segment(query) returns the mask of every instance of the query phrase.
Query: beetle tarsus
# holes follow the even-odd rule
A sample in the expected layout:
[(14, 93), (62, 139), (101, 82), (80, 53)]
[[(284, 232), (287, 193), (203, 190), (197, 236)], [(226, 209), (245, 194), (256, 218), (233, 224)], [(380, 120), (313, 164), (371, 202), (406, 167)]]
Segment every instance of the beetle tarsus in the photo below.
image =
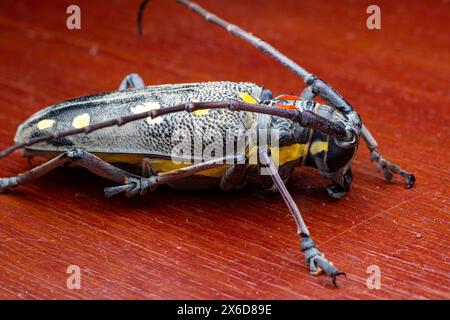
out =
[(362, 136), (367, 145), (370, 152), (370, 159), (372, 162), (376, 161), (377, 173), (383, 171), (383, 175), (387, 181), (391, 181), (393, 177), (393, 174), (398, 174), (402, 176), (407, 182), (405, 188), (409, 189), (413, 186), (416, 180), (414, 175), (402, 169), (384, 158), (379, 151), (377, 142), (365, 125), (362, 125)]
[(338, 287), (337, 282), (337, 276), (343, 275), (342, 276), (346, 277), (346, 273), (338, 271), (339, 272), (334, 273), (331, 277), (332, 277), (332, 282), (335, 287)]
[(408, 189), (412, 188), (415, 183), (416, 179), (414, 175), (412, 174), (407, 174), (403, 175), (407, 181), (407, 184), (405, 186), (406, 189)]
[(383, 171), (383, 175), (387, 181), (391, 181), (393, 177), (393, 174), (398, 174), (403, 177), (407, 181), (405, 186), (408, 190), (414, 185), (416, 180), (414, 175), (402, 169), (393, 163), (383, 158), (379, 152), (377, 148), (374, 148), (371, 153), (371, 161), (376, 161), (377, 165), (377, 172)]
[(66, 154), (67, 158), (72, 159), (70, 160), (81, 159), (85, 155), (85, 151), (81, 149), (73, 149), (75, 150), (67, 151)]
[(337, 183), (332, 183), (334, 184), (331, 184), (326, 188), (328, 195), (334, 199), (338, 200), (344, 198), (348, 191), (343, 187)]

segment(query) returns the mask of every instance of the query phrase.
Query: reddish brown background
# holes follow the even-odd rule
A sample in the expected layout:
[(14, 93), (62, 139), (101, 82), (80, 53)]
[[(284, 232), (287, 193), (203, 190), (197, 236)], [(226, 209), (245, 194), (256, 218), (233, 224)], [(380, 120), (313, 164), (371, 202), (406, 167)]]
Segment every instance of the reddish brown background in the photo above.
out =
[[(162, 188), (155, 193), (136, 199), (116, 198), (109, 201), (103, 197), (103, 187), (111, 184), (84, 171), (59, 170), (27, 186), (0, 197), (0, 297), (10, 299), (115, 298), (255, 298), (298, 299), (321, 298), (391, 298), (398, 299), (449, 298), (449, 116), (449, 4), (445, 1), (375, 1), (382, 8), (382, 31), (370, 31), (365, 27), (367, 1), (221, 1), (199, 1), (213, 11), (262, 37), (308, 69), (332, 84), (355, 106), (378, 140), (385, 156), (416, 174), (417, 185), (407, 192), (399, 182), (387, 183), (374, 170), (365, 148), (361, 148), (353, 167), (354, 183), (349, 196), (338, 203), (329, 199), (324, 188), (328, 182), (311, 170), (299, 168), (288, 185), (320, 247), (332, 261), (349, 275), (335, 290), (326, 278), (309, 276), (298, 247), (294, 224), (281, 198), (250, 188), (236, 194), (222, 194), (217, 191), (185, 193)], [(116, 89), (125, 74), (137, 70), (149, 84), (219, 80), (252, 81), (270, 88), (276, 93), (299, 93), (303, 84), (290, 73), (250, 46), (211, 25), (172, 1), (154, 0), (145, 14), (145, 37), (137, 37), (135, 22), (137, 1), (3, 1), (0, 9), (0, 148), (9, 146), (18, 125), (31, 114), (48, 105), (73, 97)], [(9, 176), (29, 169), (27, 161), (15, 154), (1, 161), (0, 176)], [(82, 31), (68, 31), (65, 26), (67, 6), (76, 2), (82, 9)], [(383, 288), (377, 291), (366, 288), (366, 268), (373, 263), (381, 267)], [(79, 265), (82, 271), (82, 290), (66, 289), (66, 267), (71, 264)]]

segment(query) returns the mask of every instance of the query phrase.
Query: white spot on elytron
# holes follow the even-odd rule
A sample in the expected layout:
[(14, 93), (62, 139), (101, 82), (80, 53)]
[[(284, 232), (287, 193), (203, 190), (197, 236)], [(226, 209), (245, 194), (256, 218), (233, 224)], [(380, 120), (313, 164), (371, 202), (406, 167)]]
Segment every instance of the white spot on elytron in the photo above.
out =
[(193, 112), (196, 116), (200, 116), (207, 115), (209, 111), (209, 109), (199, 109), (201, 110), (197, 110)]
[[(131, 108), (132, 113), (135, 114), (146, 112), (153, 110), (156, 110), (161, 108), (158, 102), (146, 102), (146, 103), (140, 104), (136, 106)], [(145, 120), (150, 124), (157, 124), (163, 122), (163, 118), (162, 117), (158, 117), (154, 119), (153, 119), (149, 117)]]
[(55, 121), (56, 120), (49, 119), (46, 119), (39, 121), (37, 124), (38, 129), (41, 130), (47, 129), (50, 128), (54, 125)]
[(74, 118), (72, 123), (73, 127), (77, 129), (86, 127), (87, 126), (90, 124), (90, 118), (89, 114), (85, 113), (83, 114), (78, 116)]

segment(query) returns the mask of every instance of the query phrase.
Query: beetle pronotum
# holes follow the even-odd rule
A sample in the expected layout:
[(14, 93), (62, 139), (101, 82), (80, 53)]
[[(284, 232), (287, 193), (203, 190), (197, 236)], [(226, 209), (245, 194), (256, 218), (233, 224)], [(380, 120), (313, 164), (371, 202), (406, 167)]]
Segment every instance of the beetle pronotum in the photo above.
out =
[[(177, 0), (183, 5), (234, 35), (248, 42), (286, 67), (304, 80), (307, 86), (300, 96), (282, 95), (273, 98), (271, 91), (252, 83), (216, 82), (153, 86), (146, 86), (139, 75), (129, 74), (119, 86), (119, 91), (77, 98), (51, 106), (35, 114), (19, 126), (15, 139), (16, 144), (0, 153), (0, 157), (4, 157), (19, 149), (23, 149), (22, 155), (26, 157), (41, 156), (50, 160), (32, 169), (13, 177), (0, 179), (0, 191), (5, 191), (33, 180), (58, 167), (68, 164), (85, 168), (120, 185), (104, 189), (107, 197), (123, 192), (130, 197), (153, 190), (159, 185), (166, 184), (174, 188), (197, 189), (217, 186), (225, 191), (240, 189), (251, 175), (257, 176), (265, 189), (280, 193), (296, 222), (307, 264), (313, 274), (326, 273), (336, 285), (336, 276), (343, 274), (318, 251), (302, 218), (299, 210), (284, 184), (296, 166), (305, 165), (317, 168), (319, 173), (333, 182), (326, 188), (331, 197), (340, 199), (348, 192), (352, 180), (351, 165), (361, 138), (365, 141), (371, 153), (371, 160), (376, 162), (378, 171), (382, 170), (385, 178), (391, 180), (394, 172), (407, 180), (407, 188), (413, 187), (415, 177), (382, 157), (376, 142), (352, 106), (329, 85), (304, 69), (272, 46), (235, 25), (229, 23), (188, 0)], [(189, 144), (201, 137), (201, 155), (209, 145), (202, 138), (210, 135), (209, 143), (217, 137), (222, 144), (211, 159), (200, 158), (200, 163), (196, 154), (181, 157), (186, 163), (175, 163), (172, 151), (176, 145), (172, 138), (182, 128)], [(247, 140), (241, 148), (219, 155), (220, 148), (229, 143), (225, 135), (227, 131), (238, 132), (232, 139), (246, 131), (257, 134), (259, 143), (253, 149)], [(258, 137), (265, 132), (275, 131), (280, 135), (276, 145)], [(142, 13), (149, 0), (144, 0), (137, 15), (140, 33)], [(315, 96), (323, 98), (329, 105), (320, 104), (314, 101)], [(249, 161), (251, 154), (259, 156), (256, 164)], [(273, 151), (278, 153), (277, 160), (272, 155)], [(265, 169), (268, 175), (260, 174)]]

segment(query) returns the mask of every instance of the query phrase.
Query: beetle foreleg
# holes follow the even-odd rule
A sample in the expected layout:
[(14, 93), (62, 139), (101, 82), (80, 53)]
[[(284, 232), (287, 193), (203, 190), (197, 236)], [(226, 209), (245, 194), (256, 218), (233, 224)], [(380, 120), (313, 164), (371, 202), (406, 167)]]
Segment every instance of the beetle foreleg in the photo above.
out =
[(383, 174), (386, 180), (391, 181), (394, 173), (400, 175), (407, 180), (406, 188), (411, 188), (414, 184), (416, 180), (414, 175), (402, 169), (396, 165), (385, 159), (380, 153), (378, 149), (378, 145), (376, 141), (371, 134), (365, 125), (363, 125), (362, 130), (362, 135), (371, 153), (370, 157), (371, 161), (376, 161), (377, 165), (377, 172), (383, 170)]
[(41, 165), (30, 170), (13, 177), (7, 178), (0, 178), (0, 192), (4, 192), (9, 190), (19, 185), (23, 185), (27, 183), (32, 180), (36, 179), (45, 174), (55, 169), (64, 165), (69, 162), (66, 154), (62, 154), (48, 161)]
[(298, 207), (287, 189), (276, 168), (270, 156), (270, 152), (267, 146), (262, 146), (258, 151), (261, 164), (269, 170), (270, 175), (288, 207), (297, 225), (298, 233), (301, 237), (301, 249), (305, 254), (305, 259), (309, 267), (312, 274), (317, 275), (323, 271), (327, 276), (331, 277), (334, 285), (336, 286), (336, 277), (340, 275), (345, 275), (345, 273), (341, 272), (328, 260), (324, 256), (316, 247), (310, 236), (309, 231), (305, 224)]
[(141, 89), (145, 87), (145, 84), (142, 78), (136, 73), (130, 73), (123, 79), (119, 87), (119, 90), (123, 91), (129, 88), (136, 89)]

